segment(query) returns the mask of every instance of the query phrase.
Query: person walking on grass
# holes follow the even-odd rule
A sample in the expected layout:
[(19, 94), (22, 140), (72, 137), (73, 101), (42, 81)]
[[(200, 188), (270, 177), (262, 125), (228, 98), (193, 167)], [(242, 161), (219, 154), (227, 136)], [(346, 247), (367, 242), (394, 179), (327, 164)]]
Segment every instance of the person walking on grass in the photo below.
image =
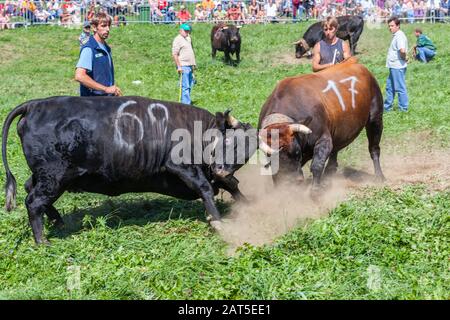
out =
[(195, 56), (190, 35), (191, 31), (191, 27), (187, 24), (181, 24), (179, 31), (179, 35), (177, 35), (173, 41), (172, 46), (172, 56), (177, 68), (177, 71), (181, 78), (181, 103), (187, 104), (191, 104), (191, 91), (194, 84), (194, 70), (196, 66)]
[(398, 95), (398, 103), (400, 111), (408, 111), (408, 97), (405, 78), (407, 67), (407, 62), (408, 42), (406, 36), (402, 30), (400, 30), (400, 20), (396, 17), (391, 17), (388, 21), (388, 27), (393, 36), (388, 52), (386, 60), (386, 67), (389, 68), (389, 74), (386, 85), (386, 92), (384, 104), (384, 110), (387, 112), (392, 110), (395, 94), (396, 92)]
[(80, 96), (122, 96), (120, 88), (115, 85), (114, 74), (114, 66), (110, 47), (106, 44), (106, 40), (109, 36), (110, 26), (111, 28), (112, 18), (104, 12), (100, 12), (92, 19), (91, 23), (94, 33), (85, 44), (81, 47), (79, 60), (76, 66), (75, 76), (75, 80), (80, 83)]

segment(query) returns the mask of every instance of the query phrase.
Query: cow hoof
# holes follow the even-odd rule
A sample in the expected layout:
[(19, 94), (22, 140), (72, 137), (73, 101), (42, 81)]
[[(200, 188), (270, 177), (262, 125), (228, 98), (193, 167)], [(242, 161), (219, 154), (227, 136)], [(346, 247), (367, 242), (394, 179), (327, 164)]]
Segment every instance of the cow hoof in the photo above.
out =
[(49, 240), (48, 240), (44, 237), (43, 237), (38, 241), (36, 241), (36, 243), (38, 246), (42, 246), (42, 245), (46, 246), (50, 246), (51, 244)]
[(214, 220), (209, 222), (210, 226), (217, 232), (219, 232), (223, 230), (223, 226), (222, 221), (218, 220)]
[(310, 195), (311, 199), (314, 201), (318, 201), (322, 193), (322, 188), (319, 186), (314, 186), (311, 188)]
[(386, 181), (386, 177), (385, 179), (384, 175), (379, 175), (375, 176), (374, 182), (377, 184), (381, 184), (385, 182)]
[(53, 226), (54, 227), (58, 229), (63, 229), (65, 226), (65, 224), (63, 220), (55, 220), (51, 221), (51, 222)]

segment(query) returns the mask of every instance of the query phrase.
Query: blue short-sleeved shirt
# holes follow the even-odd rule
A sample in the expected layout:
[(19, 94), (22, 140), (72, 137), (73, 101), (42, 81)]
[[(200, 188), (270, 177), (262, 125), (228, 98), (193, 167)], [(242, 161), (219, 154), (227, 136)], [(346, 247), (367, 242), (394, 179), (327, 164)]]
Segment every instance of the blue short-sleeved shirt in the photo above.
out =
[[(88, 47), (86, 47), (81, 51), (79, 60), (76, 66), (76, 68), (81, 68), (85, 69), (89, 71), (92, 71), (92, 49)], [(106, 48), (102, 43), (98, 43), (101, 49), (102, 49), (106, 52), (107, 52)], [(110, 65), (111, 67), (111, 58), (109, 54), (108, 53), (108, 57)]]

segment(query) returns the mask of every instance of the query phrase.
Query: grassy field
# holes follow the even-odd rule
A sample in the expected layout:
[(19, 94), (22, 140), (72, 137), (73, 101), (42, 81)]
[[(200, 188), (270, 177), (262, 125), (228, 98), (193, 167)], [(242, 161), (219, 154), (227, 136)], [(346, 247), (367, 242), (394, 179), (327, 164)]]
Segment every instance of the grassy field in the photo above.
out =
[[(320, 219), (308, 220), (264, 246), (243, 245), (232, 255), (228, 255), (228, 244), (205, 224), (203, 205), (199, 201), (188, 202), (153, 194), (135, 194), (112, 198), (91, 194), (64, 194), (55, 205), (63, 215), (67, 226), (63, 231), (46, 225), (46, 233), (53, 245), (38, 247), (34, 245), (23, 200), (25, 196), (23, 184), (30, 174), (23, 156), (17, 134), (11, 129), (8, 145), (9, 164), (18, 182), (18, 208), (10, 214), (0, 209), (0, 299), (450, 299), (449, 262), (449, 238), (450, 189), (436, 187), (433, 179), (360, 189)], [(194, 25), (193, 39), (199, 67), (196, 75), (198, 83), (193, 92), (194, 103), (213, 112), (232, 108), (236, 118), (256, 125), (260, 109), (278, 81), (286, 77), (311, 72), (308, 60), (295, 61), (292, 43), (306, 30), (307, 24), (246, 25), (240, 30), (243, 38), (242, 63), (237, 67), (225, 66), (220, 59), (212, 61), (210, 57), (209, 25)], [(0, 32), (0, 117), (2, 121), (13, 107), (27, 100), (57, 95), (78, 95), (78, 86), (73, 77), (79, 49), (77, 40), (80, 30), (44, 26)], [(385, 129), (382, 144), (382, 156), (440, 152), (447, 155), (450, 144), (450, 89), (448, 85), (450, 54), (450, 28), (446, 25), (419, 24), (438, 46), (438, 57), (428, 65), (412, 62), (408, 68), (407, 82), (410, 98), (410, 111), (404, 115), (394, 111), (385, 115)], [(117, 83), (126, 95), (139, 95), (166, 100), (178, 100), (178, 79), (170, 54), (171, 41), (178, 32), (174, 26), (139, 26), (112, 29), (110, 43), (113, 49)], [(385, 56), (391, 37), (386, 25), (365, 28), (358, 47), (360, 61), (374, 73), (384, 91), (386, 77)], [(340, 166), (358, 166), (368, 158), (365, 135), (363, 133), (340, 157)], [(413, 30), (416, 25), (402, 25), (411, 46), (415, 41)], [(230, 202), (218, 200), (220, 210), (225, 213), (230, 207)], [(142, 85), (133, 85), (133, 80), (140, 80)], [(4, 184), (3, 168), (0, 183)]]

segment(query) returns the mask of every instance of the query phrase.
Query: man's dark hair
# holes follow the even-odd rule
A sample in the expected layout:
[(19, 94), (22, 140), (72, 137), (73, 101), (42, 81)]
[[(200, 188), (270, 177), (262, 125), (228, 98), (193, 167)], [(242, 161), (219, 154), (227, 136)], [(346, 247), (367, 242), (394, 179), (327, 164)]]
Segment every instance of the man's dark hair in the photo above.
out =
[(416, 27), (415, 32), (422, 34), (423, 33), (422, 29), (418, 28), (417, 29)]
[(394, 22), (396, 25), (397, 26), (401, 25), (400, 24), (400, 19), (398, 17), (394, 16), (390, 18), (389, 18), (387, 22), (388, 24), (393, 21), (394, 21)]

